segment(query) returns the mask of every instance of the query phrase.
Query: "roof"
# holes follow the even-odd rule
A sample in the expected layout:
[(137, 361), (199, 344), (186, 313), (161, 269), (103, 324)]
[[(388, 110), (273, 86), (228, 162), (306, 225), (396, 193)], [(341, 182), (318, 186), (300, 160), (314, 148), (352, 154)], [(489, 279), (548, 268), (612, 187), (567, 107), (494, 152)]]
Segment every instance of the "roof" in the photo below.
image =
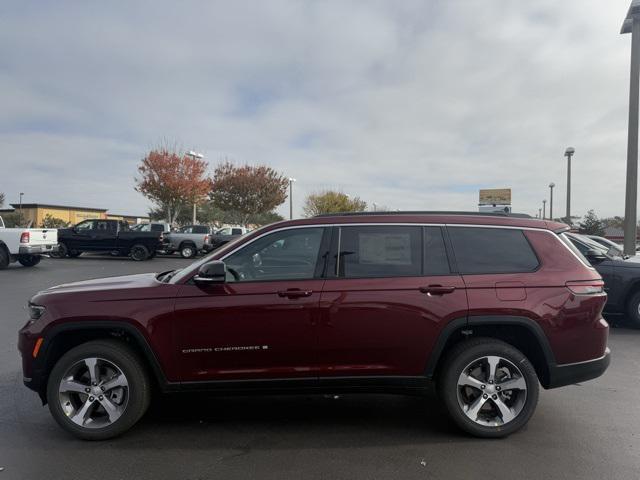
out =
[(305, 219), (284, 221), (273, 225), (282, 226), (340, 224), (356, 223), (361, 224), (392, 223), (407, 223), (462, 224), (496, 226), (504, 226), (552, 230), (556, 232), (568, 230), (567, 224), (527, 217), (500, 214), (496, 215), (488, 214), (479, 214), (475, 212), (435, 212), (431, 213), (411, 212), (378, 212), (374, 215), (352, 214), (342, 214), (326, 215)]
[[(25, 203), (21, 204), (21, 208), (51, 208), (73, 210), (80, 210), (101, 212), (105, 212), (108, 210), (106, 209), (87, 207), (74, 206), (58, 205), (50, 204), (34, 203)], [(20, 204), (12, 204), (10, 205), (16, 209), (20, 208)]]

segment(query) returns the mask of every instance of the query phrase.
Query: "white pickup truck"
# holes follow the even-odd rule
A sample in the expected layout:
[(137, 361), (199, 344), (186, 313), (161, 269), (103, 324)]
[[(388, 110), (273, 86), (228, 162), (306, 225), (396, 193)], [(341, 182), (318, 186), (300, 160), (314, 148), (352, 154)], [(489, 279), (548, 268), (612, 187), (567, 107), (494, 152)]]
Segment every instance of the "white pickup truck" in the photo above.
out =
[(57, 229), (5, 228), (3, 219), (0, 216), (0, 269), (4, 269), (11, 263), (17, 261), (25, 267), (31, 267), (36, 265), (40, 262), (42, 254), (54, 252), (58, 250)]

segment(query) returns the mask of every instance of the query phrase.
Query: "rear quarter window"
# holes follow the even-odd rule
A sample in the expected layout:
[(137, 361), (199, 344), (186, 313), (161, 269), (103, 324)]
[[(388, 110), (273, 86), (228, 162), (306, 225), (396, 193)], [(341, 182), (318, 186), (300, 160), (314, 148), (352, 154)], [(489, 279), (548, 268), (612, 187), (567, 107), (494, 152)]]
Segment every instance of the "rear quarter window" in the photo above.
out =
[(461, 227), (449, 226), (448, 230), (454, 251), (457, 265), (460, 273), (465, 274), (525, 273), (535, 271), (539, 265), (538, 259), (521, 229), (511, 229), (472, 227)]

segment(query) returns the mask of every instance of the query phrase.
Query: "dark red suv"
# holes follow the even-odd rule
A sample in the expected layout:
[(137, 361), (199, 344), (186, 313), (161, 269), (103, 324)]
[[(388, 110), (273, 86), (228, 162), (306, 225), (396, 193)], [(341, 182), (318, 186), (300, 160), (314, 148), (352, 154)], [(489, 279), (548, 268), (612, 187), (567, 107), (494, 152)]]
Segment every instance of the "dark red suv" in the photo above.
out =
[(134, 425), (146, 411), (154, 385), (161, 391), (211, 390), (227, 394), (243, 392), (373, 392), (420, 393), (433, 381), (451, 418), (465, 431), (481, 437), (503, 437), (521, 428), (534, 413), (539, 387), (552, 388), (596, 378), (609, 366), (608, 327), (601, 314), (606, 298), (600, 276), (562, 234), (568, 229), (562, 224), (512, 216), (432, 213), (386, 213), (325, 216), (274, 224), (245, 235), (185, 269), (157, 274), (144, 274), (86, 281), (58, 286), (34, 295), (29, 304), (31, 319), (18, 335), (26, 386), (38, 392), (60, 426), (83, 439), (104, 439), (120, 434)]

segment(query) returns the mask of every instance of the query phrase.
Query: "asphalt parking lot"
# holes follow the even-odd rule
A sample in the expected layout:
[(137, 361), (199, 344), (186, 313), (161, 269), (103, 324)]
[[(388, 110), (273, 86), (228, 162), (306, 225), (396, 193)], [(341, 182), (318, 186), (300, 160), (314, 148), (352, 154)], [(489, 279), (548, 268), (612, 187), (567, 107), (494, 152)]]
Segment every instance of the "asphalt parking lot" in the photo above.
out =
[(141, 263), (108, 257), (82, 257), (78, 259), (46, 260), (31, 270), (15, 265), (0, 273), (0, 468), (0, 479), (102, 479), (307, 478), (356, 479), (367, 478), (428, 479), (503, 478), (516, 479), (640, 479), (640, 331), (613, 329), (610, 342), (614, 360), (608, 372), (597, 380), (552, 391), (542, 391), (536, 413), (526, 428), (505, 440), (479, 440), (463, 435), (449, 422), (433, 397), (355, 396), (309, 396), (230, 398), (175, 396), (156, 401), (142, 422), (122, 438), (100, 443), (83, 442), (70, 437), (57, 426), (35, 394), (23, 386), (16, 343), (17, 331), (26, 321), (23, 305), (35, 291), (57, 284), (89, 278), (176, 269), (190, 262), (177, 258), (159, 258)]

